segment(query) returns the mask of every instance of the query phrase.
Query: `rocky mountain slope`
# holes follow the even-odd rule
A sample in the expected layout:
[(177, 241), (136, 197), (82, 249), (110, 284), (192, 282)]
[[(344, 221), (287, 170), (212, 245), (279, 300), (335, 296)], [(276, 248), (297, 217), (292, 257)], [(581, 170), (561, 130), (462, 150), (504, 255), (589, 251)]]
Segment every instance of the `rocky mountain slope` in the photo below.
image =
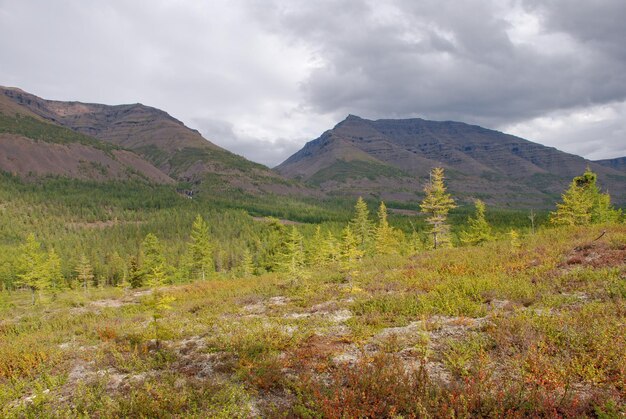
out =
[(620, 158), (597, 160), (595, 163), (621, 171), (626, 172), (626, 157), (618, 157)]
[(17, 89), (0, 88), (0, 96), (8, 99), (12, 104), (24, 108), (41, 119), (57, 124), (107, 143), (129, 149), (150, 162), (164, 173), (177, 180), (188, 181), (211, 189), (230, 190), (234, 189), (252, 192), (300, 193), (306, 190), (296, 182), (287, 180), (263, 165), (257, 164), (224, 149), (203, 138), (198, 131), (188, 128), (180, 121), (161, 110), (140, 104), (119, 105), (113, 106), (98, 104), (46, 100)]
[(106, 144), (87, 136), (45, 120), (28, 109), (10, 100), (5, 95), (0, 95), (0, 170), (24, 177), (54, 175), (80, 179), (101, 180), (123, 180), (136, 179), (159, 183), (173, 183), (175, 181), (147, 161), (134, 153), (117, 146)]
[(472, 198), (481, 198), (492, 203), (531, 206), (550, 206), (567, 185), (572, 177), (582, 173), (587, 165), (599, 174), (601, 185), (609, 188), (617, 201), (624, 202), (626, 198), (626, 175), (613, 168), (589, 161), (583, 158), (510, 135), (476, 126), (458, 122), (440, 122), (415, 119), (371, 121), (350, 115), (346, 119), (305, 146), (275, 169), (282, 174), (320, 186), (324, 191), (334, 193), (367, 194), (389, 200), (412, 200), (419, 197), (431, 167), (442, 165), (446, 170), (450, 190), (461, 200), (468, 201)]

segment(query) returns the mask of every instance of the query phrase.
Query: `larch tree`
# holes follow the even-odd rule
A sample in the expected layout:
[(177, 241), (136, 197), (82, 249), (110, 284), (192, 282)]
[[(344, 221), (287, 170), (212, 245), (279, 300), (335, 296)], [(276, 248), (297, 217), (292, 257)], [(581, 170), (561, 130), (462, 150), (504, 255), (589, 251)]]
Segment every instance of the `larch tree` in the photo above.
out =
[(254, 264), (254, 260), (250, 248), (246, 247), (242, 256), (240, 267), (239, 271), (241, 276), (245, 278), (254, 275), (255, 268)]
[(305, 254), (303, 244), (303, 238), (301, 234), (295, 226), (293, 226), (287, 237), (281, 259), (280, 267), (282, 271), (287, 273), (292, 280), (295, 281), (306, 278), (309, 275), (305, 268)]
[(75, 271), (77, 275), (77, 280), (79, 284), (82, 284), (85, 292), (87, 291), (89, 282), (93, 280), (94, 278), (93, 268), (88, 259), (83, 253), (78, 263), (75, 268)]
[(359, 249), (359, 243), (357, 238), (353, 233), (351, 228), (348, 224), (344, 229), (342, 233), (342, 238), (340, 246), (340, 264), (341, 270), (352, 287), (354, 278), (358, 276), (358, 266), (364, 254), (363, 250)]
[(31, 290), (32, 300), (32, 304), (35, 304), (37, 292), (50, 286), (49, 277), (46, 271), (47, 268), (45, 254), (41, 248), (41, 244), (36, 240), (35, 235), (31, 233), (27, 237), (26, 242), (19, 247), (19, 256), (17, 260), (17, 267), (19, 271), (17, 285), (26, 287)]
[(323, 235), (321, 230), (321, 226), (318, 225), (312, 238), (309, 243), (308, 261), (311, 266), (323, 266), (327, 264), (329, 259), (329, 252), (327, 248), (327, 243)]
[(448, 214), (450, 210), (456, 207), (454, 201), (446, 191), (444, 180), (444, 168), (433, 168), (430, 175), (430, 180), (424, 189), (426, 195), (420, 206), (422, 212), (427, 215), (426, 221), (431, 225), (431, 232), (433, 239), (434, 248), (450, 246), (450, 241), (449, 234), (450, 226), (446, 223)]
[(142, 244), (143, 262), (142, 260), (142, 269), (144, 276), (146, 285), (153, 287), (164, 284), (167, 278), (167, 264), (163, 252), (162, 246), (156, 235), (149, 233), (146, 236)]
[(378, 224), (375, 231), (375, 248), (377, 254), (386, 255), (396, 253), (398, 252), (398, 242), (396, 234), (388, 222), (388, 218), (387, 209), (383, 201), (381, 201), (378, 212)]
[(209, 232), (208, 225), (200, 215), (197, 216), (192, 226), (188, 251), (188, 261), (191, 275), (196, 279), (206, 280), (208, 276), (214, 272), (213, 247)]
[(126, 263), (116, 250), (114, 252), (106, 256), (108, 280), (111, 285), (123, 287), (127, 286), (127, 276), (128, 276)]
[(486, 207), (483, 201), (477, 199), (475, 202), (475, 213), (474, 217), (468, 217), (468, 228), (461, 233), (461, 240), (464, 244), (473, 245), (479, 245), (494, 239), (491, 227), (487, 221), (485, 215)]
[(369, 218), (369, 210), (365, 201), (360, 197), (359, 197), (354, 207), (355, 211), (353, 219), (350, 222), (350, 228), (357, 242), (359, 249), (365, 252), (369, 246), (372, 237), (373, 227), (371, 220)]
[(61, 267), (61, 259), (53, 248), (49, 249), (46, 262), (45, 273), (47, 276), (47, 282), (50, 287), (56, 290), (63, 288), (63, 284), (64, 278)]
[(331, 231), (328, 231), (326, 237), (324, 241), (324, 249), (326, 250), (329, 263), (335, 262), (340, 259), (339, 250), (339, 245), (337, 240)]
[(144, 275), (142, 271), (139, 267), (139, 264), (136, 256), (131, 256), (128, 263), (129, 266), (128, 271), (128, 281), (131, 288), (140, 288), (143, 284), (143, 277)]
[(597, 185), (597, 176), (588, 166), (583, 175), (575, 177), (572, 181), (569, 187), (562, 196), (562, 202), (557, 204), (557, 210), (550, 213), (550, 222), (555, 225), (563, 225), (567, 226), (586, 225), (594, 223), (614, 222), (619, 220), (621, 212), (613, 208), (610, 203), (610, 197), (608, 193), (601, 193)]
[(612, 223), (619, 222), (622, 215), (622, 209), (615, 209), (611, 204), (611, 196), (607, 193), (599, 193), (596, 197), (592, 211), (592, 223)]
[(152, 319), (152, 324), (154, 331), (156, 350), (160, 349), (161, 334), (160, 332), (159, 321), (164, 315), (165, 311), (172, 309), (171, 304), (176, 299), (173, 297), (165, 294), (159, 289), (155, 289), (150, 295), (145, 298), (143, 302), (150, 312)]

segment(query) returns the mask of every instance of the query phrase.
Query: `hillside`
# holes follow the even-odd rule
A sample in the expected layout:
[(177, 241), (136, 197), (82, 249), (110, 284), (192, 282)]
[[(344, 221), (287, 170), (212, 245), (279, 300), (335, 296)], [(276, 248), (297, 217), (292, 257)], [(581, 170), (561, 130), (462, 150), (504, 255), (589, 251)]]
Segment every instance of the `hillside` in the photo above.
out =
[(7, 98), (14, 104), (25, 108), (34, 115), (107, 143), (119, 146), (133, 151), (150, 162), (166, 174), (180, 181), (187, 181), (213, 189), (235, 189), (251, 192), (300, 193), (305, 190), (294, 182), (286, 180), (266, 167), (234, 154), (204, 139), (198, 131), (186, 127), (183, 123), (161, 110), (140, 104), (133, 104), (112, 106), (100, 104), (46, 100), (17, 89), (0, 88), (0, 96)]
[(326, 192), (374, 195), (389, 200), (413, 200), (418, 197), (431, 168), (440, 165), (446, 168), (450, 189), (459, 198), (466, 201), (473, 197), (479, 197), (491, 203), (527, 206), (551, 206), (573, 176), (582, 173), (587, 165), (597, 172), (604, 187), (608, 187), (616, 198), (626, 199), (626, 176), (617, 170), (518, 137), (460, 122), (440, 122), (417, 119), (371, 121), (351, 115), (317, 139), (310, 142), (275, 169), (284, 175), (300, 179), (319, 186)]
[(626, 157), (618, 157), (620, 158), (597, 160), (595, 163), (621, 171), (626, 172)]
[(54, 175), (86, 180), (124, 180), (137, 179), (160, 183), (174, 183), (172, 179), (138, 155), (115, 145), (107, 144), (90, 137), (45, 120), (22, 106), (11, 101), (5, 95), (0, 95), (0, 170), (12, 173), (21, 177)]

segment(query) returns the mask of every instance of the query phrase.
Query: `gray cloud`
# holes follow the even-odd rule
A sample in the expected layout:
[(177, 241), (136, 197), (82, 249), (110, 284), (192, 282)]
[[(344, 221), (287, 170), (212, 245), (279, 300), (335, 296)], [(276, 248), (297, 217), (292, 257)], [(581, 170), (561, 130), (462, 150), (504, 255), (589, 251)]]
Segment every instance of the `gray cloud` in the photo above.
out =
[[(201, 132), (212, 141), (258, 162), (274, 165), (350, 113), (370, 118), (409, 117), (461, 120), (526, 135), (530, 139), (598, 159), (626, 154), (624, 132), (626, 116), (626, 51), (623, 47), (626, 29), (620, 19), (626, 15), (626, 3), (621, 0), (578, 1), (564, 0), (388, 0), (252, 1), (240, 0), (207, 2), (152, 0), (125, 1), (67, 0), (0, 0), (0, 84), (17, 86), (44, 97), (109, 103), (140, 102), (162, 108)], [(600, 119), (593, 123), (584, 115), (593, 115)]]

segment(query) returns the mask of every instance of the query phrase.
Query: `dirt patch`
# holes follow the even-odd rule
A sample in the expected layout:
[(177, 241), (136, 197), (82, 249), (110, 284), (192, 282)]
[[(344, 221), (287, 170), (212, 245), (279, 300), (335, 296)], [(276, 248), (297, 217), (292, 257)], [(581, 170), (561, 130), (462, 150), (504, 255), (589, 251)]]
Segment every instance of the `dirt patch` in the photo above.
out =
[(90, 304), (93, 306), (100, 308), (118, 308), (128, 304), (129, 303), (121, 300), (113, 299), (104, 299), (106, 300), (102, 300), (92, 301)]
[(565, 260), (558, 266), (561, 268), (567, 268), (577, 266), (598, 268), (607, 267), (616, 267), (626, 264), (626, 244), (616, 245), (612, 245), (608, 243), (600, 242), (595, 243), (590, 243), (576, 247), (566, 255)]

